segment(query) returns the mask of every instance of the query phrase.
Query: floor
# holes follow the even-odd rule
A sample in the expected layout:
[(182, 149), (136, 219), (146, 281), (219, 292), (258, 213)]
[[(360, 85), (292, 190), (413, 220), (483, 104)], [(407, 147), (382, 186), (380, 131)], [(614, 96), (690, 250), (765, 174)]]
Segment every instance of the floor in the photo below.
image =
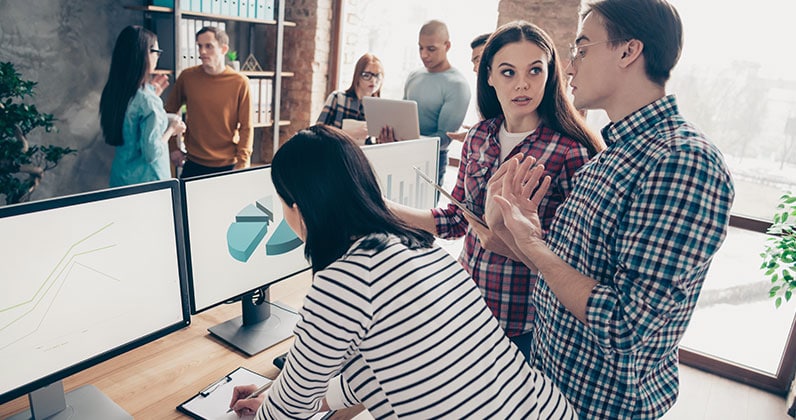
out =
[(794, 420), (787, 413), (789, 406), (785, 398), (774, 395), (746, 385), (685, 366), (681, 366), (680, 391), (680, 396), (677, 402), (669, 412), (661, 418), (665, 420), (706, 420), (711, 419), (734, 420), (760, 419), (773, 420)]

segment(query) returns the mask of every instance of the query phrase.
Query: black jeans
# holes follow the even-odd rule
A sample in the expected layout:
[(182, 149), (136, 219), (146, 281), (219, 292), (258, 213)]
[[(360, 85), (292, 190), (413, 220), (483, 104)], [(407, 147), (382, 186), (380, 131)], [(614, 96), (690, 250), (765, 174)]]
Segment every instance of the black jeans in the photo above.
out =
[[(439, 149), (437, 181), (438, 185), (443, 186), (444, 177), (448, 163), (448, 149)], [(440, 193), (437, 191), (435, 191), (435, 206), (439, 201)]]
[(180, 178), (187, 178), (216, 173), (229, 171), (233, 169), (235, 165), (231, 165), (219, 167), (210, 167), (198, 164), (190, 160), (186, 159), (181, 171)]

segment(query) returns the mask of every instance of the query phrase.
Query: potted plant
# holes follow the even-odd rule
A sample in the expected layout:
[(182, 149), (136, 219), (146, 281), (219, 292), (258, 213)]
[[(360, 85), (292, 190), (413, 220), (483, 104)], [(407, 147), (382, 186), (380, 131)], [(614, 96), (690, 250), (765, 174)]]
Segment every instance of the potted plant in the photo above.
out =
[(775, 236), (767, 240), (765, 251), (760, 254), (763, 259), (761, 269), (765, 270), (765, 276), (770, 278), (772, 285), (768, 295), (775, 300), (775, 305), (778, 309), (783, 303), (791, 300), (796, 289), (796, 195), (787, 192), (781, 198), (772, 224), (768, 229), (767, 233)]
[(226, 55), (228, 61), (230, 65), (234, 70), (239, 71), (240, 71), (240, 61), (238, 61), (238, 55), (236, 51), (232, 50), (230, 50)]
[(74, 149), (50, 145), (30, 145), (26, 137), (29, 132), (38, 127), (43, 127), (48, 133), (54, 130), (53, 124), (55, 120), (52, 114), (40, 113), (34, 105), (21, 102), (26, 98), (34, 96), (35, 82), (22, 79), (11, 62), (0, 62), (0, 193), (4, 198), (6, 204), (13, 204), (29, 200), (30, 196), (39, 184), (45, 172), (55, 167), (64, 156), (75, 153)]

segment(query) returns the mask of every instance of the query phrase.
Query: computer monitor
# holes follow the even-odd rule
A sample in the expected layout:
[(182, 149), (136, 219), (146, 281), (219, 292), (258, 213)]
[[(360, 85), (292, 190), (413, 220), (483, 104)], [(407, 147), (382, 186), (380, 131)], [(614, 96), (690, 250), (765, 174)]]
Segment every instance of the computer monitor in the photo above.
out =
[(183, 180), (183, 185), (187, 246), (189, 261), (189, 282), (191, 313), (196, 314), (223, 303), (241, 302), (242, 315), (208, 329), (212, 335), (248, 355), (253, 355), (291, 336), (298, 316), (294, 310), (277, 302), (269, 302), (268, 286), (307, 270), (310, 266), (304, 255), (303, 243), (283, 219), (281, 202), (272, 183), (270, 166), (261, 166), (248, 169), (215, 174)]
[(0, 249), (3, 255), (0, 273), (0, 405), (28, 393), (32, 410), (11, 418), (85, 418), (107, 419), (132, 417), (91, 384), (64, 394), (61, 380), (78, 372), (187, 326), (189, 319), (179, 182), (172, 180), (70, 196), (0, 208)]
[(378, 180), (384, 197), (395, 202), (419, 209), (430, 209), (436, 205), (436, 193), (434, 188), (420, 177), (414, 169), (416, 167), (433, 180), (437, 180), (437, 174), (439, 141), (439, 137), (428, 137), (419, 139), (372, 145), (362, 147), (363, 152), (370, 162)]

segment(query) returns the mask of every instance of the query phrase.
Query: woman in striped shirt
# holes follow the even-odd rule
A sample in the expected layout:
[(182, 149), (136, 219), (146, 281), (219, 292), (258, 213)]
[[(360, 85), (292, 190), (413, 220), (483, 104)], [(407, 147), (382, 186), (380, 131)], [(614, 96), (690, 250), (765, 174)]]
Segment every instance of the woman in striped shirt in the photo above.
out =
[(283, 204), (285, 220), (305, 242), (305, 251), (314, 272), (313, 286), (307, 294), (295, 332), (296, 337), (282, 372), (265, 395), (249, 400), (237, 400), (253, 391), (253, 386), (236, 387), (231, 407), (239, 414), (257, 413), (257, 418), (309, 418), (319, 411), (363, 404), (375, 418), (575, 418), (570, 405), (548, 378), (527, 365), (517, 348), (509, 341), (484, 302), (476, 286), (456, 260), (434, 244), (431, 234), (409, 227), (388, 211), (374, 174), (361, 150), (340, 130), (318, 124), (300, 132), (279, 149), (272, 163), (272, 179)]

